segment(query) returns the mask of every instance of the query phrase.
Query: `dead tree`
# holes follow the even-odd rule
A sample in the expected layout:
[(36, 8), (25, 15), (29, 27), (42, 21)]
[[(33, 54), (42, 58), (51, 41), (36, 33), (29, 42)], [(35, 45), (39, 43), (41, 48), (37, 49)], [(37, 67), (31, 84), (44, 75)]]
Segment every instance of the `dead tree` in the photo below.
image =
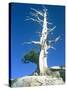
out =
[(53, 48), (51, 49), (56, 49), (53, 47), (53, 43), (54, 45), (60, 38), (60, 36), (56, 37), (54, 40), (50, 40), (49, 41), (48, 36), (52, 31), (53, 33), (53, 31), (56, 27), (55, 25), (54, 27), (50, 29), (49, 27), (48, 29), (48, 24), (52, 24), (53, 23), (49, 23), (47, 20), (47, 9), (43, 8), (43, 10), (41, 11), (39, 11), (33, 8), (31, 8), (31, 11), (33, 12), (29, 13), (33, 16), (31, 17), (27, 16), (26, 20), (31, 20), (35, 22), (36, 22), (42, 26), (42, 32), (38, 32), (40, 35), (40, 40), (38, 41), (24, 42), (25, 45), (25, 43), (28, 44), (35, 44), (40, 45), (41, 51), (40, 49), (39, 62), (39, 66), (40, 74), (45, 74), (48, 67), (47, 62), (48, 49)]

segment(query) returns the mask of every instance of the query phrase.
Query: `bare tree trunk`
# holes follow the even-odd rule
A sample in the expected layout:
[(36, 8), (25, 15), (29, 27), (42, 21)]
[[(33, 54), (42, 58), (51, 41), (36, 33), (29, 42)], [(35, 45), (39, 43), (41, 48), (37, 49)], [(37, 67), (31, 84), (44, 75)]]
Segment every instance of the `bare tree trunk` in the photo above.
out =
[(39, 57), (39, 66), (40, 74), (46, 74), (46, 71), (48, 67), (47, 62), (47, 56), (44, 50), (45, 49), (41, 49)]
[(40, 39), (41, 47), (41, 49), (39, 57), (39, 64), (40, 74), (45, 74), (46, 73), (47, 65), (47, 26), (46, 15), (46, 11), (44, 15), (44, 19), (43, 26), (42, 35)]

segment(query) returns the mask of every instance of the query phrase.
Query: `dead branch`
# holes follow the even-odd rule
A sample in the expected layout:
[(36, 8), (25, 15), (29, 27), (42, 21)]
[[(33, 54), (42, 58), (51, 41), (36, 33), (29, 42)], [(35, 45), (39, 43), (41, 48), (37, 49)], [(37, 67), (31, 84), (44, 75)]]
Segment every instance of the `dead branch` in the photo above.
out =
[(38, 15), (43, 16), (43, 13), (33, 8), (30, 9), (34, 11), (38, 14)]
[(25, 21), (30, 20), (31, 20), (38, 23), (42, 26), (42, 20), (38, 18), (39, 19), (30, 18), (28, 15)]
[(25, 42), (22, 44), (39, 44), (40, 46), (40, 42), (38, 41), (32, 41), (30, 42)]
[(62, 36), (58, 36), (57, 38), (56, 36), (55, 43), (61, 38), (61, 37)]
[(53, 31), (55, 31), (53, 30), (57, 27), (55, 26), (51, 29), (48, 28), (49, 31), (47, 32), (49, 33)]

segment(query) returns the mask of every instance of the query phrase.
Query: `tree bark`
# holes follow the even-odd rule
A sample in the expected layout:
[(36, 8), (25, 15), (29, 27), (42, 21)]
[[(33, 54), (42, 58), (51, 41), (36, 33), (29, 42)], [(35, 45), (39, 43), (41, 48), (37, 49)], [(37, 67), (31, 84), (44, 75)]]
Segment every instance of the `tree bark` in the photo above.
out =
[(44, 14), (44, 19), (43, 26), (42, 35), (40, 39), (41, 47), (41, 49), (39, 57), (39, 64), (40, 74), (45, 74), (47, 69), (47, 24), (46, 15), (46, 11)]

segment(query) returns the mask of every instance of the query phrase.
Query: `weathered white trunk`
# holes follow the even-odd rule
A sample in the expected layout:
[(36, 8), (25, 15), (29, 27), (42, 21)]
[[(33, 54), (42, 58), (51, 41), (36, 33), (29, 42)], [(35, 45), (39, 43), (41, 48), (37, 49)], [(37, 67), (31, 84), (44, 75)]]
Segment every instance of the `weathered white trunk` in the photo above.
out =
[(40, 73), (43, 74), (44, 74), (47, 67), (47, 55), (46, 57), (45, 53), (43, 49), (40, 51), (39, 61), (39, 65)]
[(43, 74), (46, 72), (47, 66), (47, 26), (46, 15), (46, 11), (44, 14), (44, 19), (43, 26), (42, 35), (40, 39), (41, 47), (41, 49), (39, 57), (39, 65), (40, 73)]

